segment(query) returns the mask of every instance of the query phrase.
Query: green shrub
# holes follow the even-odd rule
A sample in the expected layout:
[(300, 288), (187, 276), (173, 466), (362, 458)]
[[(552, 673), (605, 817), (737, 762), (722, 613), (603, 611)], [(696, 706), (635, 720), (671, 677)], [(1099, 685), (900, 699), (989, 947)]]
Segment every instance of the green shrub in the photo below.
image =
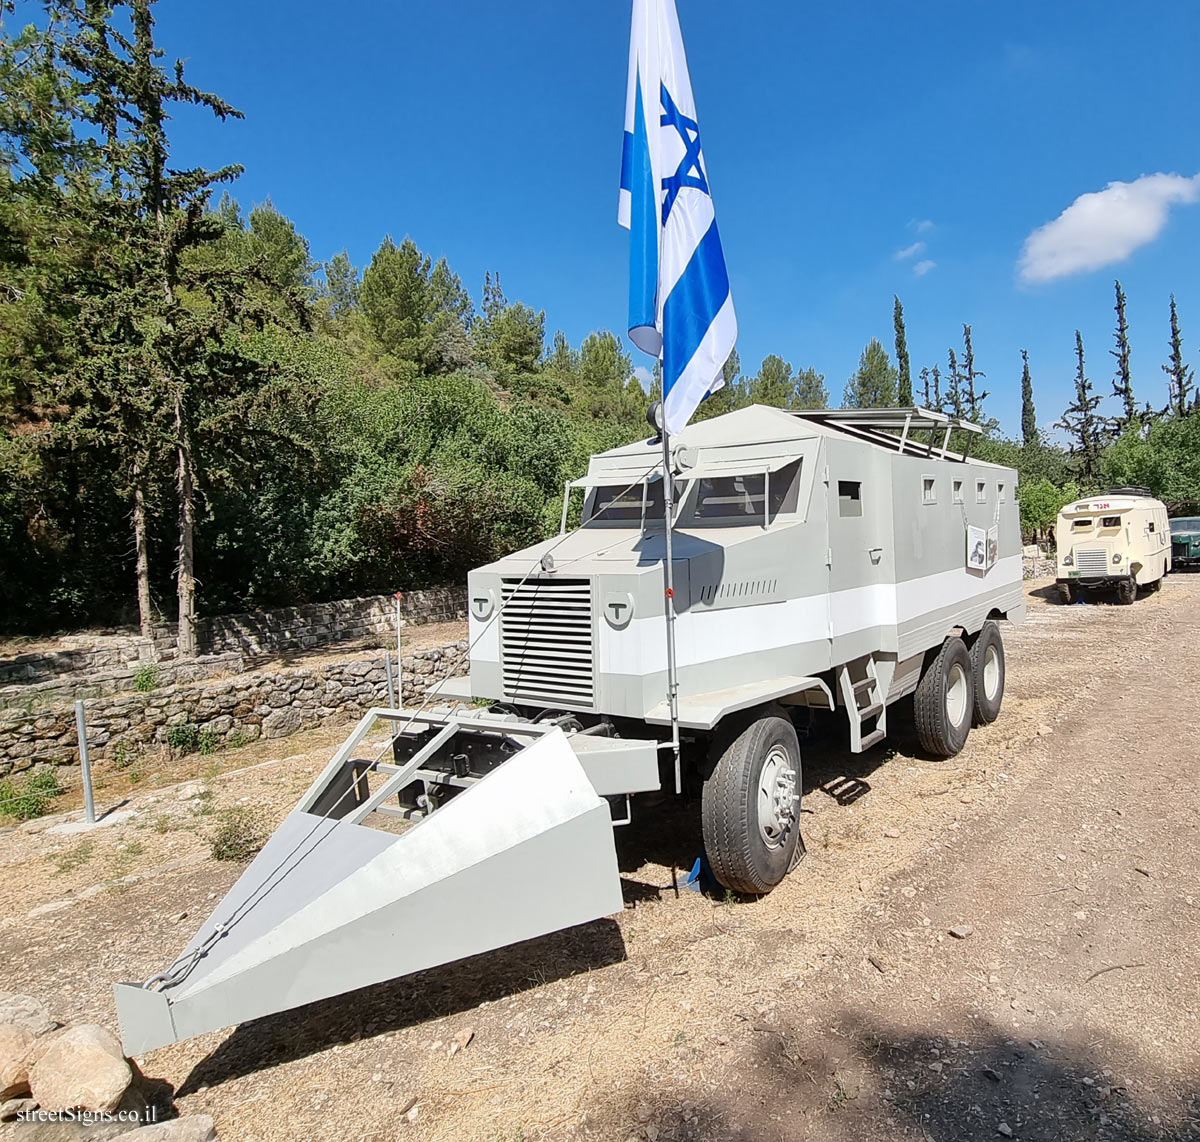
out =
[(45, 815), (50, 806), (51, 799), (63, 793), (56, 769), (51, 766), (44, 766), (25, 777), (19, 784), (8, 778), (0, 779), (0, 816), (7, 816), (22, 820), (32, 820)]
[(243, 806), (235, 806), (224, 810), (219, 815), (219, 823), (210, 837), (210, 851), (214, 859), (222, 861), (244, 861), (254, 855), (262, 846), (266, 838), (266, 832), (262, 818), (258, 812)]
[(157, 665), (147, 664), (139, 667), (134, 673), (133, 680), (135, 690), (143, 693), (152, 691), (158, 686), (159, 676), (159, 669)]
[(213, 754), (219, 748), (220, 742), (219, 736), (214, 731), (202, 730), (192, 723), (184, 723), (167, 728), (167, 744), (184, 755), (199, 753), (205, 755)]
[(201, 733), (198, 726), (190, 723), (183, 723), (168, 727), (166, 738), (169, 747), (185, 755), (198, 752), (200, 748)]
[(227, 747), (232, 748), (240, 748), (248, 744), (250, 739), (245, 730), (239, 727), (233, 730), (226, 740)]
[(58, 796), (63, 792), (56, 767), (50, 766), (43, 766), (29, 775), (26, 781), (26, 786), (30, 791), (48, 796)]
[(114, 767), (120, 770), (125, 770), (141, 759), (141, 750), (139, 746), (123, 742), (118, 742), (113, 746), (110, 754)]

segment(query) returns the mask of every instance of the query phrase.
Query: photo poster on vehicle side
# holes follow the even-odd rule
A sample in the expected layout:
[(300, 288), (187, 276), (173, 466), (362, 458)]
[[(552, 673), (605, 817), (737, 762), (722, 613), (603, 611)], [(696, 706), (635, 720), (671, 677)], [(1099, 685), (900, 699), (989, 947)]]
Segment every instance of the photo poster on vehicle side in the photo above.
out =
[(966, 535), (967, 541), (966, 565), (968, 570), (985, 573), (987, 569), (987, 545), (988, 537), (985, 528), (968, 525)]
[(989, 570), (996, 564), (998, 557), (999, 535), (999, 529), (998, 525), (994, 525), (987, 531), (987, 546), (986, 569)]

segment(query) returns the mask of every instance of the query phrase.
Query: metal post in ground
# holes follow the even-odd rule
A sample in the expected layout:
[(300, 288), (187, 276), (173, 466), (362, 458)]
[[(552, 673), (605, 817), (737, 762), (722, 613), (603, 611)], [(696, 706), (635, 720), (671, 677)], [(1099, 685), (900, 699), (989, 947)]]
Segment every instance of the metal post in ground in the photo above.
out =
[(395, 698), (393, 682), (393, 676), (390, 651), (385, 651), (385, 664), (387, 691), (389, 707), (393, 709), (398, 708)]
[(89, 823), (95, 823), (95, 812), (87, 738), (84, 704), (83, 700), (75, 700), (75, 710), (79, 752), (81, 765), (85, 807), (85, 820)]
[(398, 590), (395, 594), (396, 606), (396, 648), (397, 652), (396, 675), (396, 690), (397, 700), (395, 708), (402, 709), (404, 700), (402, 685), (403, 674), (402, 657), (402, 603), (403, 593)]

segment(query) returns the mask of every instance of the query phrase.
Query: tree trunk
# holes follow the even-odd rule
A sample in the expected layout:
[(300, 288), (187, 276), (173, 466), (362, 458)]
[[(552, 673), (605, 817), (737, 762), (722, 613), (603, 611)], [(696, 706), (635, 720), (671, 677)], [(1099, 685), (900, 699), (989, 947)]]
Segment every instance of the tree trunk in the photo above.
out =
[(145, 493), (142, 484), (142, 470), (140, 464), (134, 469), (133, 512), (132, 517), (136, 555), (136, 583), (140, 632), (143, 638), (151, 638), (153, 624), (149, 577), (149, 562), (146, 518)]
[(184, 420), (181, 400), (177, 398), (175, 409), (177, 440), (177, 490), (179, 502), (179, 539), (177, 577), (178, 609), (177, 648), (180, 658), (187, 659), (196, 657), (196, 633), (194, 557), (195, 495), (190, 441)]

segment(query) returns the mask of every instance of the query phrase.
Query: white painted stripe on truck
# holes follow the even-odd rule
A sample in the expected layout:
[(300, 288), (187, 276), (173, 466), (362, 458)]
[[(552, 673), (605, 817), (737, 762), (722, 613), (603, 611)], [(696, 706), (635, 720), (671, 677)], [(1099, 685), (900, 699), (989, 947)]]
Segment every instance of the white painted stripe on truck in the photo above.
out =
[[(681, 667), (717, 661), (736, 654), (758, 653), (825, 639), (840, 637), (877, 626), (897, 626), (950, 606), (960, 605), (1022, 582), (1022, 559), (1017, 555), (1000, 559), (985, 576), (958, 568), (895, 584), (877, 584), (775, 603), (713, 611), (691, 610), (678, 616), (676, 624), (677, 661)], [(636, 675), (666, 670), (664, 621), (661, 616), (635, 618), (624, 631), (614, 631), (601, 618), (598, 624), (599, 666), (602, 673)]]

